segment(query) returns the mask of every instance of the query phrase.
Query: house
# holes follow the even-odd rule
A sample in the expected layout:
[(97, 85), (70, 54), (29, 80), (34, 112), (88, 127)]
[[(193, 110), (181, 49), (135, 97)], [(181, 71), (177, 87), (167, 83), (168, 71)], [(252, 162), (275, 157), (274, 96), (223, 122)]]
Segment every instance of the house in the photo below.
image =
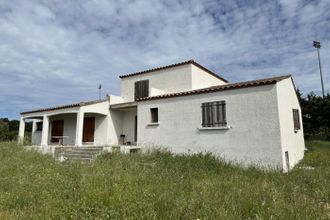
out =
[(19, 135), (21, 141), (24, 136), (25, 120), (33, 120), (32, 141), (34, 145), (47, 146), (120, 146), (150, 148), (165, 148), (174, 153), (189, 153), (210, 152), (215, 155), (245, 165), (257, 164), (262, 167), (282, 169), (286, 171), (299, 162), (304, 156), (304, 141), (300, 107), (296, 94), (292, 77), (289, 75), (236, 83), (231, 83), (194, 61), (190, 60), (184, 62), (120, 76), (121, 82), (121, 96), (110, 95), (104, 100), (79, 103), (30, 111), (22, 112)]

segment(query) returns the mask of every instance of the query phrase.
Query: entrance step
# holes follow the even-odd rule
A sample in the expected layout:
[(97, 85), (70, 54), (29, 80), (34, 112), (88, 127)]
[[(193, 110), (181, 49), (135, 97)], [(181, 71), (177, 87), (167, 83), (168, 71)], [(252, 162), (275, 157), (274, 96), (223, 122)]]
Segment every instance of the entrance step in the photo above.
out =
[(77, 161), (86, 162), (90, 162), (94, 160), (97, 156), (98, 155), (103, 151), (103, 147), (73, 147), (63, 152), (62, 153), (60, 156), (61, 158), (65, 158), (65, 160)]

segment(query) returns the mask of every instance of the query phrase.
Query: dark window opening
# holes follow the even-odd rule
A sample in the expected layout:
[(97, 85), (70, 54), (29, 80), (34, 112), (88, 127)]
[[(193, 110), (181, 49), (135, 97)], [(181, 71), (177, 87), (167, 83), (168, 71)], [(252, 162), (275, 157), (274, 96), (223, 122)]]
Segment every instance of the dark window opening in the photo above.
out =
[(297, 109), (293, 109), (293, 115), (294, 129), (295, 131), (300, 130), (301, 126), (300, 128), (300, 121), (299, 110)]
[(143, 81), (139, 81), (135, 82), (135, 100), (137, 100), (141, 98), (144, 98), (149, 96), (149, 80), (141, 80)]
[(212, 102), (202, 103), (202, 127), (222, 127), (227, 125), (226, 116), (226, 105), (225, 101), (214, 101), (216, 102)]
[(150, 109), (151, 115), (151, 122), (153, 123), (157, 123), (158, 121), (158, 108), (152, 108)]
[(36, 131), (42, 131), (43, 123), (44, 122), (37, 122), (36, 125)]

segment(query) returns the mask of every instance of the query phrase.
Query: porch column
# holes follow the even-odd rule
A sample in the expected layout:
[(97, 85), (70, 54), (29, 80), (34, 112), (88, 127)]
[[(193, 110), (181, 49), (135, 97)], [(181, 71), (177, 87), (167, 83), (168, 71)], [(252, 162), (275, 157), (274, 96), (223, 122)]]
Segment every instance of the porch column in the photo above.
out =
[(77, 117), (76, 130), (76, 134), (75, 145), (78, 146), (82, 146), (83, 130), (84, 114), (85, 113), (81, 110), (80, 109), (77, 113)]
[(32, 135), (35, 131), (36, 132), (37, 127), (36, 123), (38, 122), (35, 120), (33, 120), (32, 123)]
[(49, 117), (46, 115), (44, 115), (43, 118), (43, 125), (42, 130), (41, 145), (44, 146), (48, 146), (48, 141), (49, 125)]
[(25, 121), (23, 117), (21, 117), (20, 120), (19, 127), (18, 142), (18, 143), (22, 144), (24, 140), (25, 126)]

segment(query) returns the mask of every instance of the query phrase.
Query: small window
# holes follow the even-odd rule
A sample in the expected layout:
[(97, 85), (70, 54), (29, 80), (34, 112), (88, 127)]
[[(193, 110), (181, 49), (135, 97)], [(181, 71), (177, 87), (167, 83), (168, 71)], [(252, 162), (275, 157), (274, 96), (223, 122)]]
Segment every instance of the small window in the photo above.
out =
[(150, 109), (151, 115), (151, 123), (157, 123), (158, 121), (158, 108), (152, 108)]
[(137, 100), (141, 98), (144, 98), (149, 96), (149, 80), (141, 80), (143, 81), (139, 81), (135, 82), (135, 100)]
[(36, 131), (42, 131), (43, 123), (41, 122), (37, 122), (36, 125)]
[(300, 121), (299, 110), (297, 109), (293, 109), (293, 115), (294, 129), (295, 131), (300, 130)]
[(226, 105), (225, 101), (214, 101), (216, 102), (212, 102), (202, 103), (202, 127), (223, 127), (227, 125), (226, 118)]

